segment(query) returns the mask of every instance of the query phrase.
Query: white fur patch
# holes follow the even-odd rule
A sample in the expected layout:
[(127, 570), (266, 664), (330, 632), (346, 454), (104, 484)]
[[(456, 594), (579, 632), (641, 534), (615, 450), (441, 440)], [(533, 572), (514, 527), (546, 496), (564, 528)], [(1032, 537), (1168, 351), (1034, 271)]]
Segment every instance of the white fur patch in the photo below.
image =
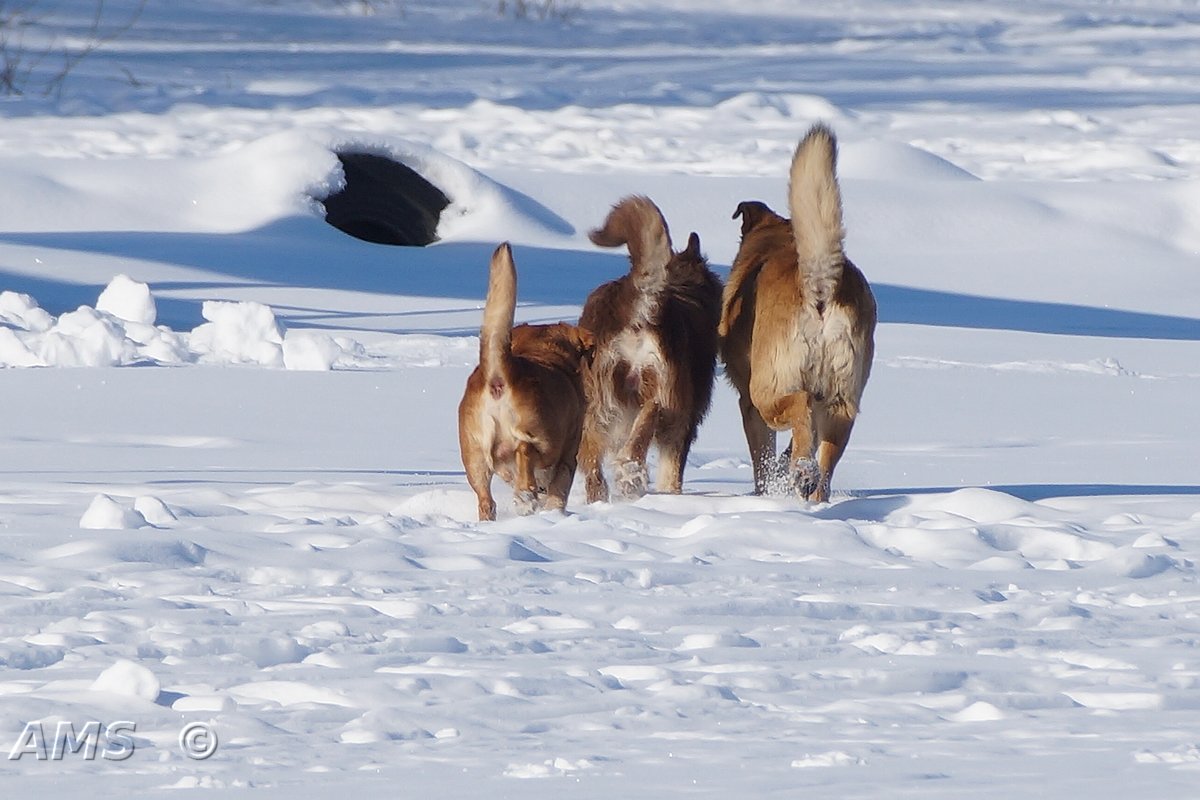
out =
[(624, 330), (613, 343), (613, 351), (622, 359), (628, 362), (632, 368), (641, 371), (651, 369), (661, 374), (666, 364), (657, 338), (646, 330)]

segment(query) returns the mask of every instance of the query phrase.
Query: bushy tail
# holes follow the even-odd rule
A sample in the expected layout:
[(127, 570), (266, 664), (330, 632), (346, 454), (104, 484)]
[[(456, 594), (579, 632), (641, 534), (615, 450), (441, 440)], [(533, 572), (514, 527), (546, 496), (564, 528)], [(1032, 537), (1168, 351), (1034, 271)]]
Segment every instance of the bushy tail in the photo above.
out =
[(631, 277), (638, 292), (638, 304), (633, 311), (632, 320), (647, 320), (657, 307), (668, 280), (667, 268), (672, 256), (671, 242), (667, 224), (659, 208), (646, 196), (628, 196), (614, 206), (601, 227), (590, 232), (589, 237), (594, 244), (606, 247), (627, 246), (631, 263)]
[(830, 301), (836, 290), (844, 265), (844, 235), (841, 198), (836, 176), (837, 144), (832, 129), (820, 123), (812, 127), (796, 149), (790, 170), (789, 203), (791, 220), (805, 296), (814, 305), (821, 306)]
[(506, 242), (498, 246), (491, 258), (488, 288), (480, 337), (480, 365), (491, 394), (496, 398), (502, 394), (508, 382), (508, 363), (511, 356), (511, 333), (513, 328), (516, 299), (516, 273), (510, 245)]

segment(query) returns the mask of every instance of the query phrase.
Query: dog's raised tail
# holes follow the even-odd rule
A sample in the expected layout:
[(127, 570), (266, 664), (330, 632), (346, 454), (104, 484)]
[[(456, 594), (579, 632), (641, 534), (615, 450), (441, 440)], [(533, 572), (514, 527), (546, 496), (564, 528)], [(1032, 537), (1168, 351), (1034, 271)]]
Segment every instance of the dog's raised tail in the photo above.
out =
[(821, 309), (835, 294), (844, 264), (844, 235), (841, 195), (836, 176), (837, 142), (832, 130), (826, 124), (818, 123), (811, 128), (796, 149), (791, 166), (789, 188), (789, 207), (804, 292), (807, 299)]
[(630, 274), (640, 297), (655, 305), (667, 283), (667, 269), (672, 257), (671, 241), (667, 224), (660, 210), (649, 198), (638, 194), (621, 199), (610, 211), (603, 225), (589, 233), (590, 240), (597, 245), (607, 247), (627, 246), (632, 267)]
[(510, 245), (506, 242), (499, 245), (493, 253), (490, 264), (489, 281), (480, 336), (480, 364), (491, 395), (497, 398), (503, 393), (508, 381), (508, 362), (511, 356), (511, 340), (516, 301), (516, 272)]

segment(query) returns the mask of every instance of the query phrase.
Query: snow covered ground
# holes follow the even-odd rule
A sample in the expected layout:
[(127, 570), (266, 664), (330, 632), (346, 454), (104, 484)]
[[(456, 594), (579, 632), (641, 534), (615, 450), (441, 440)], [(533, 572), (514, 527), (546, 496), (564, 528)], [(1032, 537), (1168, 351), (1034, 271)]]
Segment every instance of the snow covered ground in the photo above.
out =
[[(0, 767), (4, 796), (178, 796), (177, 788), (206, 789), (206, 797), (648, 797), (680, 796), (1194, 798), (1200, 790), (1200, 412), (1200, 8), (1171, 0), (794, 4), (786, 0), (556, 3), (569, 19), (515, 19), (490, 1), (183, 0), (150, 4), (134, 24), (80, 62), (53, 92), (56, 57), (37, 59), (20, 95), (0, 98), (0, 455)], [(826, 506), (754, 496), (735, 398), (723, 381), (685, 474), (685, 494), (586, 507), (579, 486), (567, 513), (517, 519), (501, 498), (501, 520), (480, 524), (459, 462), (453, 413), (474, 360), (488, 253), (503, 238), (515, 244), (522, 321), (573, 319), (589, 289), (626, 269), (623, 256), (592, 247), (584, 235), (622, 194), (644, 191), (662, 206), (678, 243), (693, 229), (722, 275), (738, 246), (733, 207), (746, 198), (784, 207), (787, 162), (797, 139), (817, 119), (838, 131), (850, 255), (873, 283), (881, 307), (877, 360), (860, 420)], [(402, 249), (355, 241), (325, 224), (312, 200), (340, 181), (336, 147), (393, 154), (435, 181), (452, 199), (435, 247)], [(39, 52), (86, 44), (95, 3), (65, 0), (45, 7), (7, 46)], [(96, 757), (52, 746), (58, 725), (115, 727)], [(217, 738), (211, 758), (188, 758), (179, 735), (191, 723)], [(136, 3), (109, 0), (101, 29), (119, 28)]]

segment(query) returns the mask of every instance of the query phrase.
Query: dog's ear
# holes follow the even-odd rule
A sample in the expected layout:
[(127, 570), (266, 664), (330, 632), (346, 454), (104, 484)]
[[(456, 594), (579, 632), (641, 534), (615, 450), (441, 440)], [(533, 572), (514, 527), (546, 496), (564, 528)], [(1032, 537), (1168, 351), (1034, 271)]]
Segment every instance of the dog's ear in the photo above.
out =
[(585, 327), (575, 326), (576, 333), (581, 349), (588, 351), (594, 351), (595, 347), (595, 339), (594, 334)]
[(739, 203), (731, 218), (736, 219), (741, 216), (741, 232), (743, 237), (756, 227), (764, 220), (770, 217), (779, 217), (776, 213), (764, 203), (757, 201), (744, 201)]
[(581, 358), (586, 362), (590, 362), (594, 354), (596, 346), (595, 338), (591, 331), (586, 328), (578, 326), (574, 326), (575, 336), (580, 353)]
[(692, 232), (689, 236), (686, 248), (682, 251), (680, 255), (684, 256), (690, 260), (699, 260), (701, 257), (700, 242), (697, 232)]

